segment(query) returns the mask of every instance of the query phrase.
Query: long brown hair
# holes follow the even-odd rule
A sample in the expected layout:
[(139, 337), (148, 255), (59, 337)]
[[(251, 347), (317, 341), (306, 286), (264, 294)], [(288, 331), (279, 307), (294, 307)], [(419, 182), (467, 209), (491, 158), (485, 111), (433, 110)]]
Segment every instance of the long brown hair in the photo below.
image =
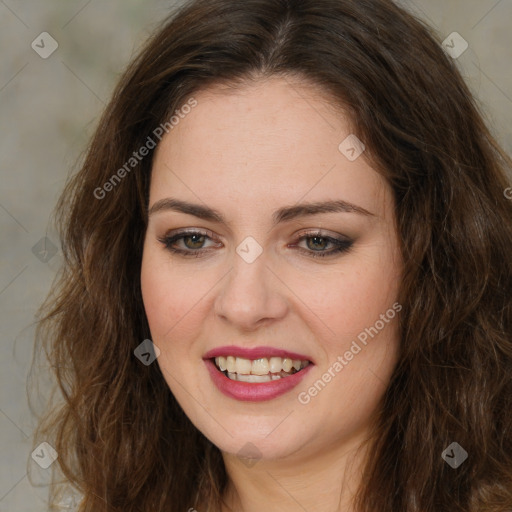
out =
[[(221, 81), (236, 87), (265, 76), (293, 76), (310, 81), (329, 94), (334, 105), (348, 109), (355, 132), (366, 146), (365, 156), (390, 183), (396, 203), (396, 216), (405, 268), (399, 296), (402, 310), (400, 358), (387, 390), (356, 503), (360, 512), (504, 512), (512, 509), (512, 202), (505, 197), (506, 171), (512, 163), (486, 127), (478, 107), (451, 58), (443, 51), (438, 37), (421, 22), (389, 0), (196, 0), (173, 12), (128, 67), (100, 121), (82, 167), (67, 185), (56, 209), (65, 262), (59, 279), (41, 310), (38, 337), (54, 371), (63, 399), (41, 421), (36, 441), (47, 440), (57, 449), (59, 470), (84, 495), (80, 512), (184, 511), (190, 509), (217, 511), (227, 479), (220, 451), (193, 426), (174, 399), (156, 363), (145, 367), (132, 351), (150, 335), (140, 291), (140, 267), (146, 224), (152, 153), (126, 168), (132, 155), (198, 91)], [(468, 459), (455, 470), (440, 455), (454, 441), (468, 453)], [(122, 178), (105, 186), (115, 173)]]

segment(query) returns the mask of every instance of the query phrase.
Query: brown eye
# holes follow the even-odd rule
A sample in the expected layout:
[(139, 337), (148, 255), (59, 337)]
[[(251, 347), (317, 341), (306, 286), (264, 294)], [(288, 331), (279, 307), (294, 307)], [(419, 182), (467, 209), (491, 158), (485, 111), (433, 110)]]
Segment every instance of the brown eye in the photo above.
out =
[[(323, 233), (309, 233), (300, 237), (295, 245), (307, 255), (313, 257), (332, 257), (348, 251), (353, 245), (354, 241), (346, 237), (338, 238), (323, 235)], [(305, 248), (298, 244), (303, 242), (305, 242)]]
[[(190, 249), (200, 249), (204, 243), (206, 237), (203, 235), (195, 234), (191, 234), (193, 235), (189, 235), (182, 237), (185, 246)], [(190, 244), (186, 242), (190, 241)]]
[(307, 237), (307, 245), (309, 249), (314, 250), (324, 250), (329, 243), (329, 241), (324, 237), (314, 236), (312, 237)]
[[(188, 231), (182, 232), (168, 235), (158, 239), (170, 252), (188, 257), (200, 257), (214, 247), (220, 247), (222, 244), (216, 240), (213, 233), (209, 232)], [(205, 245), (208, 241), (217, 242), (206, 246)]]

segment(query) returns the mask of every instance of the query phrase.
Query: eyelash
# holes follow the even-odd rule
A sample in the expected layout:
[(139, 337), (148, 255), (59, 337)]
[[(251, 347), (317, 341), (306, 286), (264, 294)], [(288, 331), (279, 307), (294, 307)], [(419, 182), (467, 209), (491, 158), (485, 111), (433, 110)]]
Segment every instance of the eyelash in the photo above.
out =
[[(297, 243), (310, 238), (319, 238), (336, 246), (329, 251), (316, 251), (299, 248), (302, 251), (306, 252), (310, 256), (314, 258), (324, 258), (329, 257), (346, 252), (352, 247), (353, 241), (349, 239), (338, 239), (323, 235), (319, 232), (310, 232), (298, 238)], [(209, 252), (209, 249), (184, 250), (173, 247), (174, 243), (179, 240), (197, 235), (212, 239), (216, 239), (212, 232), (190, 231), (183, 231), (170, 236), (165, 236), (157, 239), (171, 252), (186, 257), (202, 257), (203, 252)]]

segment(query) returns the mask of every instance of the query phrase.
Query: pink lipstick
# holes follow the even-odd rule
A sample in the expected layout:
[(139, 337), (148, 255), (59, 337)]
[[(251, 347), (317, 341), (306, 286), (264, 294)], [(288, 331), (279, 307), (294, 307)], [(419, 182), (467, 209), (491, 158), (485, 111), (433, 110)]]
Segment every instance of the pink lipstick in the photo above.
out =
[(225, 395), (236, 400), (253, 402), (271, 400), (280, 396), (296, 387), (311, 369), (314, 365), (308, 356), (281, 349), (266, 347), (245, 348), (234, 346), (226, 346), (213, 349), (207, 352), (203, 358), (212, 380), (218, 389)]

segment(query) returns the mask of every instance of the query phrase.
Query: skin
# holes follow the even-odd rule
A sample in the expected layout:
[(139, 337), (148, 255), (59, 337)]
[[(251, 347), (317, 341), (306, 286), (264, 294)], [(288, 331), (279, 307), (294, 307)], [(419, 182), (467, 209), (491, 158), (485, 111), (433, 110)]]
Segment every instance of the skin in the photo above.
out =
[[(349, 120), (316, 86), (288, 77), (272, 78), (249, 83), (236, 90), (216, 86), (193, 95), (199, 104), (162, 139), (154, 159), (148, 209), (161, 199), (172, 197), (214, 208), (225, 218), (225, 224), (170, 210), (161, 210), (150, 215), (144, 246), (141, 279), (144, 304), (153, 340), (162, 352), (157, 360), (169, 387), (191, 421), (221, 450), (229, 477), (224, 510), (242, 510), (246, 512), (352, 510), (349, 502), (360, 481), (361, 468), (366, 455), (365, 439), (398, 358), (398, 314), (315, 396), (305, 405), (298, 401), (298, 394), (309, 389), (349, 348), (359, 333), (370, 327), (396, 302), (402, 267), (394, 217), (394, 205), (390, 185), (367, 163), (364, 153), (351, 163), (337, 147), (352, 132)], [(203, 362), (204, 354), (215, 347), (234, 344), (246, 347), (271, 346), (308, 355), (316, 364), (296, 388), (273, 400), (255, 403), (239, 401), (225, 396), (214, 386)], [(273, 226), (272, 214), (276, 209), (301, 203), (342, 199), (371, 212), (371, 216), (351, 212), (323, 213), (292, 219)], [(216, 239), (180, 239), (173, 246), (190, 251), (205, 250), (200, 258), (172, 254), (159, 239), (172, 231), (188, 228), (212, 231)], [(317, 229), (332, 237), (350, 237), (354, 243), (348, 251), (323, 258), (314, 258), (311, 253), (332, 250), (333, 244), (298, 238)], [(264, 251), (253, 263), (247, 263), (235, 250), (248, 235), (254, 238)], [(259, 453), (251, 462), (238, 456), (247, 454), (247, 442), (257, 447)]]

